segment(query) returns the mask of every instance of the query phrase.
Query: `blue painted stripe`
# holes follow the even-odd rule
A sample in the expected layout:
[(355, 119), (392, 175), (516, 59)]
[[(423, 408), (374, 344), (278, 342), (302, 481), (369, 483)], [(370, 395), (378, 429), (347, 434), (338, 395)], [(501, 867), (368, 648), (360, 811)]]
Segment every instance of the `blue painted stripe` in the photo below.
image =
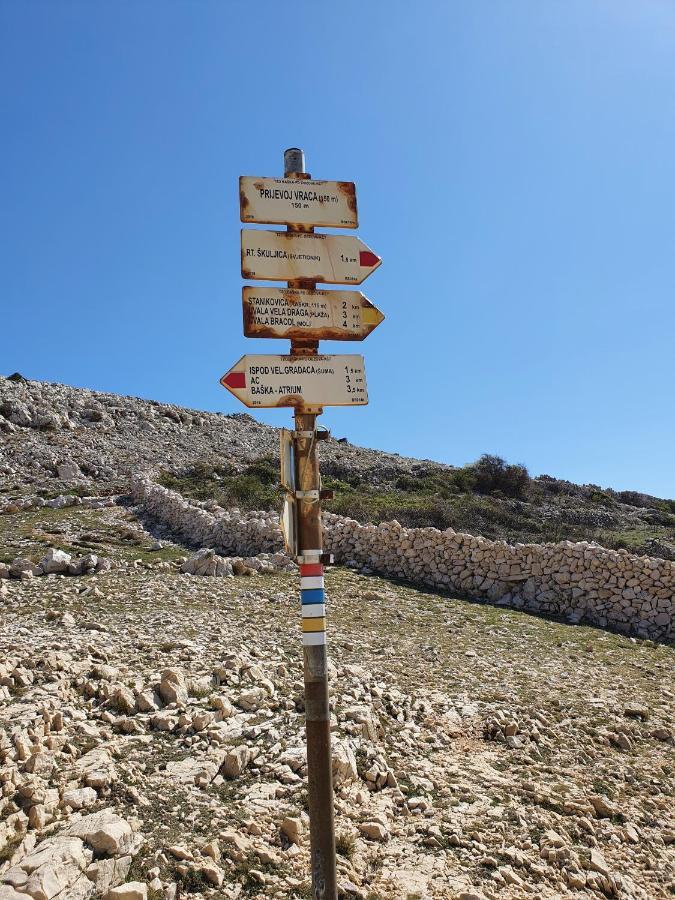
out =
[(325, 598), (325, 594), (324, 590), (319, 588), (320, 589), (307, 589), (301, 590), (301, 600), (302, 604), (315, 603), (323, 603)]

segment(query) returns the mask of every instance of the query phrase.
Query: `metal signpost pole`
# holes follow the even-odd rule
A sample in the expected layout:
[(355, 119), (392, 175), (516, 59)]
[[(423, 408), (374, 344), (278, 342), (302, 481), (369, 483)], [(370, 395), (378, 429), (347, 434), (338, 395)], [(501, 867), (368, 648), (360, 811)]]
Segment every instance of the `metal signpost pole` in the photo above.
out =
[[(316, 900), (337, 900), (337, 887), (330, 719), (325, 621), (319, 462), (317, 451), (316, 417), (321, 408), (295, 411), (295, 444), (298, 542), (300, 564), (305, 696), (305, 702), (312, 883), (312, 897)], [(308, 179), (302, 150), (291, 148), (284, 152), (284, 178)], [(292, 341), (291, 356), (312, 356), (318, 353), (318, 341)], [(288, 282), (288, 288), (315, 289), (316, 283), (297, 280)], [(287, 231), (313, 232), (313, 226), (289, 225)]]

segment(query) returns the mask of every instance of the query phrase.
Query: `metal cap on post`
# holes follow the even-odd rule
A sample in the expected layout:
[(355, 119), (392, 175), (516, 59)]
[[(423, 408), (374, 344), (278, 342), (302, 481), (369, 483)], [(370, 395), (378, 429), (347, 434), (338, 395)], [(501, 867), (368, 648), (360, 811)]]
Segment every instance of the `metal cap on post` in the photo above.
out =
[(298, 148), (289, 148), (284, 151), (284, 171), (285, 177), (295, 174), (305, 174), (305, 159), (303, 150)]

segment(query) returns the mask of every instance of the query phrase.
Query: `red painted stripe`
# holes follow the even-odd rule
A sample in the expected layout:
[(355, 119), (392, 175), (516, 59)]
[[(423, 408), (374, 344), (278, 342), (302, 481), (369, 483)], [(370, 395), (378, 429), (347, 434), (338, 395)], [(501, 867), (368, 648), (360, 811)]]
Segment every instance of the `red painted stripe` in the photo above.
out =
[(317, 563), (313, 563), (311, 564), (300, 564), (300, 573), (301, 577), (324, 576), (324, 565)]
[(376, 265), (380, 261), (380, 257), (370, 251), (360, 251), (359, 256), (359, 263), (361, 267), (372, 267)]
[(246, 372), (230, 372), (223, 380), (223, 384), (232, 388), (246, 388)]

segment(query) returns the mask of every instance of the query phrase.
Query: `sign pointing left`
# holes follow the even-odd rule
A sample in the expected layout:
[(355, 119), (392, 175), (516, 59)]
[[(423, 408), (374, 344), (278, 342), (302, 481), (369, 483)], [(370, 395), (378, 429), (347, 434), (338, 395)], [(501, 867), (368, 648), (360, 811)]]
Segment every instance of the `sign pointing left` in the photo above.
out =
[(366, 405), (368, 401), (363, 357), (359, 355), (319, 355), (315, 356), (245, 355), (221, 378), (220, 383), (249, 408), (295, 407), (301, 409), (306, 407)]

